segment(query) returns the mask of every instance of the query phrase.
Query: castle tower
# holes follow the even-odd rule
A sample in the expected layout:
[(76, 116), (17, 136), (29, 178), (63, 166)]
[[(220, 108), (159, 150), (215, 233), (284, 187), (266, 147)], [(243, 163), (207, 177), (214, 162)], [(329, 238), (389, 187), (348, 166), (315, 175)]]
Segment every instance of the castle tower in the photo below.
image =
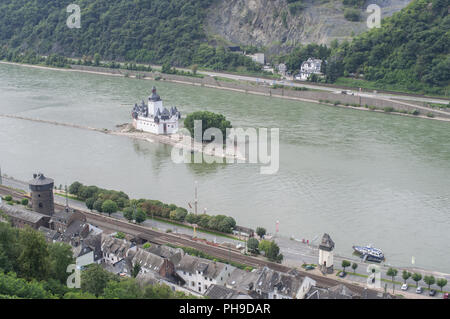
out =
[(334, 252), (333, 254), (334, 247), (335, 245), (330, 236), (326, 233), (322, 236), (322, 240), (319, 246), (319, 266), (320, 270), (324, 273), (329, 273), (329, 274), (333, 273), (333, 262), (334, 264), (333, 256)]
[(54, 214), (54, 199), (53, 194), (54, 180), (46, 177), (41, 173), (37, 174), (33, 174), (33, 179), (29, 183), (29, 187), (31, 191), (31, 200), (33, 211), (50, 216)]
[(161, 99), (159, 95), (157, 94), (155, 85), (152, 88), (152, 94), (149, 96), (148, 101), (148, 106), (149, 114), (153, 116), (156, 116), (157, 111), (162, 112), (163, 110), (163, 104)]

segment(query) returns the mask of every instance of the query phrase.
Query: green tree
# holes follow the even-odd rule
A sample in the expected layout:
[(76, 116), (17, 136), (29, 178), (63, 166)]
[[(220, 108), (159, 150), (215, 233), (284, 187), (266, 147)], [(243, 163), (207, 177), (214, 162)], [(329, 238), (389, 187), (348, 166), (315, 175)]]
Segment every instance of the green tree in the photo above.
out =
[(83, 185), (79, 182), (77, 181), (73, 183), (69, 186), (69, 193), (77, 196), (80, 188)]
[(113, 275), (103, 269), (101, 265), (97, 264), (91, 264), (82, 272), (81, 277), (81, 288), (83, 292), (87, 292), (94, 295), (98, 297), (98, 296), (102, 295), (109, 281), (114, 279)]
[(105, 200), (102, 204), (101, 208), (102, 212), (108, 213), (108, 215), (110, 215), (118, 211), (118, 206), (114, 201), (110, 200)]
[(347, 260), (343, 260), (341, 264), (341, 265), (343, 268), (344, 274), (345, 272), (345, 268), (350, 266), (351, 264), (351, 262)]
[(443, 278), (438, 278), (436, 282), (437, 286), (439, 286), (441, 290), (442, 293), (443, 290), (443, 286), (444, 288), (447, 284), (447, 280)]
[(414, 273), (413, 275), (412, 273), (412, 278), (416, 283), (416, 287), (418, 287), (418, 282), (422, 279), (422, 275), (418, 273)]
[(270, 245), (270, 241), (266, 240), (261, 240), (258, 247), (260, 251), (264, 251), (266, 253)]
[(266, 233), (266, 229), (262, 227), (257, 227), (256, 230), (257, 235), (261, 238), (263, 238), (264, 237)]
[(196, 75), (198, 70), (198, 64), (193, 64), (191, 69), (193, 74)]
[[(223, 141), (225, 141), (226, 134), (226, 130), (232, 127), (230, 122), (226, 119), (224, 115), (211, 112), (207, 111), (199, 111), (188, 114), (184, 121), (184, 125), (187, 130), (191, 133), (191, 137), (194, 137), (194, 131), (195, 121), (201, 121), (202, 127), (201, 138), (206, 141), (209, 140), (204, 138), (204, 134), (207, 129), (212, 128), (216, 128), (220, 130), (222, 134)], [(217, 137), (211, 137), (213, 141)], [(196, 137), (194, 138), (199, 139), (200, 137)]]
[(428, 276), (424, 276), (423, 281), (428, 285), (428, 289), (431, 289), (431, 287), (436, 281), (435, 277), (431, 275), (426, 275)]
[(402, 278), (403, 278), (405, 285), (407, 281), (411, 276), (412, 274), (409, 272), (405, 270), (403, 270), (402, 274)]
[(352, 268), (355, 274), (356, 268), (357, 270), (358, 264), (357, 263), (353, 263), (352, 266)]
[(94, 55), (94, 64), (97, 66), (101, 65), (100, 64), (100, 58), (101, 60), (100, 54), (96, 53)]
[(99, 199), (95, 201), (93, 207), (93, 209), (99, 212), (102, 212), (103, 200)]
[(139, 273), (141, 269), (141, 265), (138, 263), (137, 263), (133, 265), (133, 267), (131, 275), (134, 278), (136, 278)]
[(57, 242), (59, 243), (53, 243), (48, 246), (49, 254), (51, 262), (51, 273), (53, 278), (57, 279), (60, 283), (65, 284), (68, 276), (69, 275), (66, 271), (68, 266), (75, 263), (75, 259), (74, 259), (71, 246), (67, 244)]
[(123, 215), (128, 221), (132, 221), (133, 219), (133, 215), (134, 213), (132, 208), (130, 207), (125, 207), (123, 211)]
[(393, 290), (393, 294), (395, 290), (395, 282), (394, 282), (396, 275), (397, 277), (398, 270), (394, 268), (390, 267), (387, 272), (386, 274), (392, 278)]
[(107, 299), (137, 299), (142, 298), (142, 292), (139, 286), (135, 280), (131, 278), (127, 278), (129, 279), (125, 279), (118, 281), (109, 281), (106, 286), (104, 290), (104, 297)]
[(259, 254), (259, 249), (258, 251), (259, 243), (257, 239), (252, 237), (253, 238), (249, 238), (247, 242), (247, 247), (250, 252), (254, 254)]
[(143, 210), (139, 208), (138, 210), (137, 208), (134, 218), (136, 222), (137, 223), (139, 224), (145, 221), (146, 219), (146, 215)]
[(32, 279), (43, 280), (47, 279), (49, 274), (50, 264), (49, 252), (48, 251), (47, 244), (44, 237), (41, 233), (35, 231), (28, 227), (20, 233), (19, 242), (21, 252), (18, 258), (18, 262), (20, 270), (20, 275), (30, 280)]
[(96, 201), (94, 197), (89, 197), (91, 198), (88, 198), (85, 202), (87, 208), (91, 210), (94, 209), (94, 205)]
[(25, 206), (27, 206), (29, 201), (27, 201), (29, 200), (25, 198), (21, 200), (21, 204)]

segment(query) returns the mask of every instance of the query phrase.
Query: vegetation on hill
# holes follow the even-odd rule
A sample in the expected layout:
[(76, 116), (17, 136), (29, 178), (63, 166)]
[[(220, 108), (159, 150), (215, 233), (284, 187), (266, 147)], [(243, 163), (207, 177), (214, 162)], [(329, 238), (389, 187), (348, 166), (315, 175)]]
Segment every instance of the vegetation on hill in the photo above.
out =
[(73, 1), (63, 0), (48, 1), (14, 0), (5, 0), (0, 3), (0, 47), (5, 45), (10, 49), (16, 49), (20, 52), (35, 52), (41, 55), (58, 54), (69, 57), (96, 56), (104, 60), (137, 62), (163, 64), (168, 63), (175, 66), (188, 66), (194, 63), (219, 70), (236, 70), (240, 67), (251, 71), (262, 70), (260, 66), (247, 57), (229, 52), (222, 48), (215, 48), (205, 44), (206, 38), (203, 28), (205, 11), (214, 0), (154, 0), (150, 1), (142, 0), (131, 1), (123, 0), (112, 1), (104, 0), (81, 0), (77, 2), (81, 10), (81, 28), (70, 28), (65, 24), (70, 14), (66, 12), (66, 8)]
[(333, 83), (339, 76), (354, 74), (363, 74), (365, 80), (374, 82), (383, 88), (393, 87), (417, 92), (443, 94), (448, 90), (450, 82), (450, 53), (449, 49), (450, 37), (450, 18), (448, 14), (448, 0), (415, 0), (410, 5), (391, 17), (383, 20), (381, 28), (374, 28), (363, 34), (353, 39), (351, 43), (345, 42), (334, 51), (328, 61), (326, 73), (329, 81)]
[(103, 298), (112, 299), (119, 298), (123, 299), (128, 298), (166, 299), (181, 298), (193, 298), (179, 292), (174, 292), (167, 285), (142, 285), (133, 278), (121, 279), (120, 277), (106, 271), (98, 264), (89, 265), (81, 274), (81, 288), (67, 288), (67, 279), (70, 274), (66, 272), (68, 265), (73, 264), (74, 260), (71, 247), (67, 244), (61, 243), (47, 243), (43, 235), (39, 232), (30, 228), (22, 229), (14, 228), (8, 224), (0, 222), (0, 299), (8, 298), (13, 299), (21, 298), (32, 299), (88, 299)]

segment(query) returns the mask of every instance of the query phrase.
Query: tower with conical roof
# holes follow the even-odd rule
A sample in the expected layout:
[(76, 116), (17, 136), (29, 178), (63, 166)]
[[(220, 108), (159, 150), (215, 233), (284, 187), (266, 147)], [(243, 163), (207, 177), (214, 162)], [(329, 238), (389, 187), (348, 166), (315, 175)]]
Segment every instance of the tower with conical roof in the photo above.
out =
[(37, 174), (33, 174), (33, 179), (29, 183), (29, 187), (31, 191), (31, 197), (32, 209), (36, 212), (42, 214), (52, 216), (54, 213), (54, 199), (53, 194), (54, 180), (46, 177), (41, 173)]

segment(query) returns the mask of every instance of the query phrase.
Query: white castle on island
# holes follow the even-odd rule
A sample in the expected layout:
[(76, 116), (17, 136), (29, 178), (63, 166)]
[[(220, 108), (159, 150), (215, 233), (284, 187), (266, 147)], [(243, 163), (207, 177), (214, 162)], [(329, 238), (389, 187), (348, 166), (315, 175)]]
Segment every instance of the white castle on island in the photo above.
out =
[(156, 92), (156, 88), (152, 87), (152, 93), (148, 98), (148, 105), (143, 100), (140, 105), (136, 104), (135, 105), (132, 111), (133, 125), (136, 130), (141, 130), (145, 132), (148, 132), (159, 135), (164, 134), (164, 135), (177, 133), (179, 125), (178, 124), (181, 114), (176, 107), (171, 107), (170, 111), (162, 105), (163, 103), (160, 97)]

